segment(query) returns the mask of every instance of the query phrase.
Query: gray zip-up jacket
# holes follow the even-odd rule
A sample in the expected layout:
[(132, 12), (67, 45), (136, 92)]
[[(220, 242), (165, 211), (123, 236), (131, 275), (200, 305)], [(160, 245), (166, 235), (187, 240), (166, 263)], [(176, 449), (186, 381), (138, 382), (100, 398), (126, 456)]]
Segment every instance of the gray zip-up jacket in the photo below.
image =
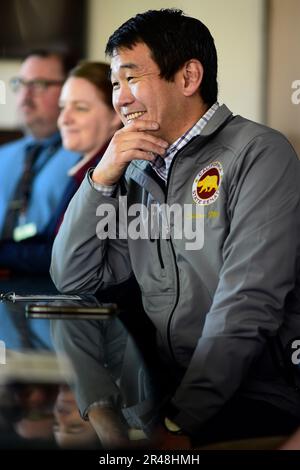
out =
[[(141, 288), (145, 310), (157, 328), (159, 348), (174, 366), (184, 373), (172, 401), (178, 415), (172, 417), (188, 432), (195, 433), (238, 391), (245, 396), (267, 401), (300, 417), (300, 393), (293, 382), (293, 369), (282, 364), (283, 355), (292, 366), (289, 341), (300, 335), (300, 295), (299, 291), (300, 265), (300, 165), (296, 155), (289, 143), (280, 133), (240, 117), (234, 117), (223, 104), (209, 121), (201, 135), (195, 138), (176, 155), (169, 172), (167, 188), (163, 186), (148, 163), (144, 161), (133, 161), (128, 168), (122, 194), (126, 194), (129, 213), (128, 229), (130, 236), (137, 223), (136, 203), (143, 203), (148, 209), (156, 203), (186, 208), (181, 213), (178, 207), (175, 218), (166, 218), (164, 209), (160, 215), (165, 221), (165, 237), (114, 239), (100, 240), (106, 225), (98, 222), (110, 220), (103, 203), (119, 209), (119, 196), (105, 197), (94, 189), (87, 177), (71, 202), (54, 245), (51, 273), (57, 288), (64, 292), (90, 292), (124, 281), (133, 271)], [(180, 217), (184, 228), (181, 239), (177, 228)], [(277, 347), (279, 338), (282, 351)]]

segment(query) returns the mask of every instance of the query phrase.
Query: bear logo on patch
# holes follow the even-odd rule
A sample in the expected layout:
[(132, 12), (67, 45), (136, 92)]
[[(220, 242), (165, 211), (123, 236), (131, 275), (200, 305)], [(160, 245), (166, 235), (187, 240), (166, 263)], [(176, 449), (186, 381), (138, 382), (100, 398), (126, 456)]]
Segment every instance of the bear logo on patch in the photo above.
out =
[(194, 180), (192, 190), (192, 196), (195, 203), (202, 205), (208, 205), (216, 201), (219, 195), (219, 190), (223, 174), (223, 169), (221, 163), (217, 162), (213, 162), (208, 166), (201, 170), (197, 175)]

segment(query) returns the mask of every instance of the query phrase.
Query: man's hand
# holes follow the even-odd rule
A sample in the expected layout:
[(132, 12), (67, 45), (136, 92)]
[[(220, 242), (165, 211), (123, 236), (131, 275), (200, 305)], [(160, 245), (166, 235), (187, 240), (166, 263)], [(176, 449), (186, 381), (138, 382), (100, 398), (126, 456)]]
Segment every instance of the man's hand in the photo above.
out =
[(298, 428), (298, 430), (288, 438), (285, 441), (285, 442), (280, 445), (279, 450), (300, 450), (300, 428)]
[(100, 440), (104, 448), (125, 448), (130, 447), (130, 442), (127, 434), (127, 430), (124, 424), (121, 420), (117, 413), (114, 409), (105, 407), (95, 406), (91, 408), (88, 414), (90, 423), (94, 429)]
[(105, 153), (95, 169), (92, 176), (93, 181), (103, 185), (110, 186), (117, 183), (126, 169), (130, 162), (134, 159), (153, 161), (155, 158), (155, 154), (163, 155), (169, 145), (166, 141), (151, 134), (159, 129), (159, 124), (153, 121), (140, 120), (136, 120), (115, 133)]
[(151, 447), (158, 450), (179, 450), (192, 449), (190, 439), (187, 435), (181, 434), (173, 434), (169, 432), (161, 425), (156, 428), (153, 436), (152, 443)]

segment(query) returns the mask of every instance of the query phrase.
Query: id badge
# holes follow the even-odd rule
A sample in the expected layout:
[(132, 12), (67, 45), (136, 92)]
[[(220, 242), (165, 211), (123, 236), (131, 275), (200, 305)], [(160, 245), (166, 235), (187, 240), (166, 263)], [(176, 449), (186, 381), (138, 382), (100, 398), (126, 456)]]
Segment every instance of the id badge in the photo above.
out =
[(34, 236), (37, 234), (37, 228), (35, 223), (26, 223), (28, 224), (21, 225), (15, 228), (13, 232), (13, 237), (14, 241), (18, 242)]

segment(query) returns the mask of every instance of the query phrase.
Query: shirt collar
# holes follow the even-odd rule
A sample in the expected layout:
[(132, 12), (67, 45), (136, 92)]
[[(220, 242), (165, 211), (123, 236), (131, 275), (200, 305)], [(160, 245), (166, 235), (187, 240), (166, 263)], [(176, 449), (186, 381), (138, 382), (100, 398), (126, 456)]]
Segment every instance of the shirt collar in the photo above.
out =
[(32, 135), (28, 135), (26, 139), (26, 142), (28, 145), (40, 143), (44, 148), (58, 145), (61, 141), (61, 137), (59, 131), (56, 131), (55, 133), (50, 136), (46, 138), (41, 139), (37, 139)]
[(195, 137), (201, 134), (206, 125), (218, 109), (220, 104), (217, 102), (212, 105), (200, 119), (188, 130), (173, 143), (167, 150), (163, 158), (158, 155), (154, 161), (150, 163), (153, 168), (160, 177), (166, 182), (170, 166), (175, 155)]

